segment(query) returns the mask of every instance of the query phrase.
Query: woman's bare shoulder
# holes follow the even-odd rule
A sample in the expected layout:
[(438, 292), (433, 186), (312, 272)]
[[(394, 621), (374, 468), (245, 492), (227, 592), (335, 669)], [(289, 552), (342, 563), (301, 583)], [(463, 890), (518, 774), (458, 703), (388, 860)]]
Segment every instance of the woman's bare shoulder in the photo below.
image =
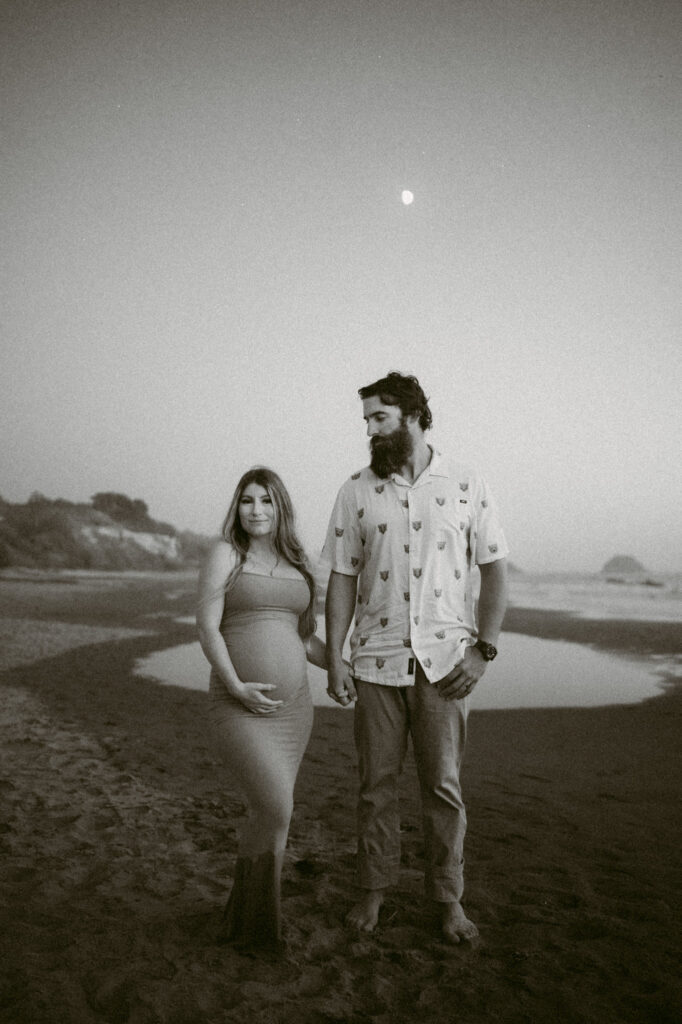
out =
[(213, 577), (220, 575), (228, 576), (238, 562), (238, 554), (233, 545), (221, 537), (216, 537), (211, 541), (205, 557), (202, 575)]
[(215, 557), (236, 562), (238, 556), (236, 549), (231, 543), (220, 536), (216, 536), (211, 540), (209, 548), (209, 554), (213, 554)]

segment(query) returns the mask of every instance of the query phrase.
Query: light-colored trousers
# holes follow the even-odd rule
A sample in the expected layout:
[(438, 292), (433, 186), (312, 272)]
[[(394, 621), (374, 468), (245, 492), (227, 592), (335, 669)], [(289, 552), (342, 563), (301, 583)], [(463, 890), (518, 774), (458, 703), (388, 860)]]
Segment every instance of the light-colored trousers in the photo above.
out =
[(466, 816), (459, 779), (466, 738), (468, 699), (445, 701), (418, 664), (414, 687), (396, 687), (356, 680), (358, 698), (354, 714), (355, 742), (359, 760), (360, 786), (358, 805), (358, 880), (361, 887), (367, 889), (384, 888), (397, 882), (400, 863), (400, 817), (398, 783), (407, 749), (408, 733), (412, 738), (421, 796), (425, 851), (425, 889), (428, 897), (439, 902), (460, 901), (463, 891), (463, 846), (466, 827)]

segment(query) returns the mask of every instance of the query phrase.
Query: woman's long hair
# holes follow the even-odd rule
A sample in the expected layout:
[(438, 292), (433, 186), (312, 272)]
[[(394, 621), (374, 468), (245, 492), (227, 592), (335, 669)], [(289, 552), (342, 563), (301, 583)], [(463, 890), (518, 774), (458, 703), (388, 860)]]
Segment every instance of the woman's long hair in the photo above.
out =
[(273, 546), (278, 556), (286, 559), (304, 576), (310, 592), (310, 601), (306, 610), (299, 618), (299, 633), (305, 641), (315, 632), (316, 626), (315, 614), (316, 584), (305, 552), (296, 532), (295, 515), (289, 494), (280, 477), (272, 470), (263, 466), (256, 466), (245, 472), (238, 483), (222, 526), (221, 535), (236, 551), (239, 560), (227, 579), (225, 590), (230, 588), (242, 572), (249, 545), (249, 535), (242, 526), (239, 515), (239, 507), (244, 490), (253, 483), (264, 488), (270, 497), (275, 513), (275, 531)]

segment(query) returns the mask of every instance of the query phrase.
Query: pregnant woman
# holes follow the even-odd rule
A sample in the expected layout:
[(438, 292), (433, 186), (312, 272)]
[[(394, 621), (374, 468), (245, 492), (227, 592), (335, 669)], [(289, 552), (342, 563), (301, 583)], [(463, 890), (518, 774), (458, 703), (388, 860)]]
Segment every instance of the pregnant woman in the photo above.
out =
[(326, 669), (325, 645), (315, 634), (315, 584), (306, 556), (296, 534), (293, 509), (287, 490), (275, 472), (256, 466), (241, 477), (224, 521), (221, 538), (211, 547), (200, 575), (197, 622), (201, 646), (211, 666), (209, 695), (210, 714), (223, 758), (231, 777), (245, 795), (249, 813), (240, 839), (233, 887), (226, 907), (222, 938), (246, 950), (281, 951), (280, 876), (292, 811), (295, 779), (312, 729), (313, 709), (307, 676), (307, 661)]

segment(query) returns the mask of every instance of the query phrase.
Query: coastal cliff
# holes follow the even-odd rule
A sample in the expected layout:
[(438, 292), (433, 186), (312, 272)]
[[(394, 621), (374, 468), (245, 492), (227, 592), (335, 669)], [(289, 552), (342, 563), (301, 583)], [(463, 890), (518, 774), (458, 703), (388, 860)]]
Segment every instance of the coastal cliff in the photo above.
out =
[(131, 570), (183, 569), (198, 565), (209, 542), (208, 538), (150, 518), (145, 502), (112, 492), (95, 494), (89, 503), (75, 503), (61, 499), (52, 500), (38, 493), (33, 494), (25, 504), (13, 504), (0, 499), (0, 568), (14, 567), (64, 569)]

